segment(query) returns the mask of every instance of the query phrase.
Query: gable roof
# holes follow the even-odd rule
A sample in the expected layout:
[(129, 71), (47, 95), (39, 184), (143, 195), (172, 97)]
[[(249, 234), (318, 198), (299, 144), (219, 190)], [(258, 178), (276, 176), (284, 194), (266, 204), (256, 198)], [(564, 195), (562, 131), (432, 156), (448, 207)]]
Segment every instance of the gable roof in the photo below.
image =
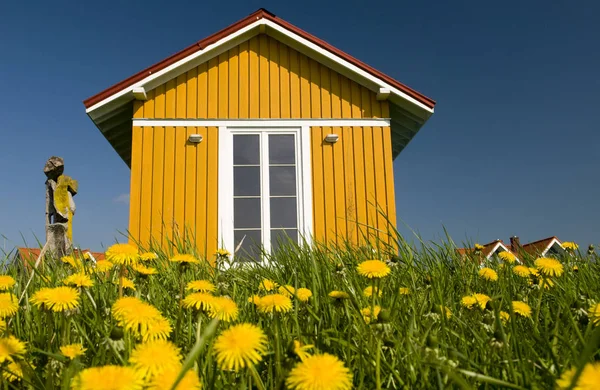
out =
[(525, 252), (531, 255), (545, 255), (550, 248), (556, 243), (562, 248), (562, 244), (555, 235), (544, 239), (525, 244), (522, 247)]
[[(491, 242), (483, 245), (484, 248), (482, 249), (481, 254), (486, 259), (490, 258), (493, 255), (499, 250), (501, 249), (504, 251), (511, 253), (517, 257), (515, 253), (512, 252), (509, 248), (503, 241), (498, 239)], [(471, 255), (475, 254), (475, 248), (456, 248), (456, 252), (462, 256)]]
[(390, 124), (392, 131), (392, 152), (394, 159), (414, 136), (434, 112), (435, 101), (314, 36), (261, 8), (243, 19), (208, 37), (203, 39), (85, 100), (86, 112), (124, 161), (129, 165), (131, 150), (131, 121), (133, 114), (132, 102), (135, 98), (144, 97), (145, 93), (231, 48), (259, 34), (264, 33), (284, 43), (371, 90), (386, 96), (390, 104)]

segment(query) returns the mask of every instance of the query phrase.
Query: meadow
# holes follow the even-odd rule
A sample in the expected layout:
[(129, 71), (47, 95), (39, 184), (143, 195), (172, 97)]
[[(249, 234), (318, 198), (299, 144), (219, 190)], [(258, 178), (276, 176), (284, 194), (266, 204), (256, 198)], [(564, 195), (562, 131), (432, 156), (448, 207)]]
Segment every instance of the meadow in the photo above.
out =
[(299, 390), (493, 388), (532, 389), (564, 388), (589, 389), (600, 387), (600, 326), (600, 266), (595, 252), (579, 249), (574, 243), (561, 258), (520, 257), (521, 263), (506, 255), (481, 263), (476, 248), (466, 259), (458, 256), (451, 242), (413, 246), (398, 238), (397, 248), (286, 246), (263, 264), (229, 264), (230, 254), (219, 250), (209, 262), (197, 257), (190, 244), (179, 243), (170, 250), (146, 250), (122, 243), (107, 249), (107, 260), (95, 262), (85, 257), (48, 258), (35, 272), (21, 264), (11, 264), (0, 277), (0, 364), (3, 389), (33, 388), (38, 389), (295, 389)]

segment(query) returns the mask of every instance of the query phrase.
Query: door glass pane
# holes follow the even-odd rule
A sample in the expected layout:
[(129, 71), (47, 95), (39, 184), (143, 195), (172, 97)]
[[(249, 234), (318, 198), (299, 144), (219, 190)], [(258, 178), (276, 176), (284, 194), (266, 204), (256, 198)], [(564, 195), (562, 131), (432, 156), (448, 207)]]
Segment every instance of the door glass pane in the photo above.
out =
[(269, 135), (269, 164), (295, 164), (295, 136), (292, 134), (285, 135)]
[(242, 243), (240, 247), (234, 255), (237, 260), (246, 261), (260, 261), (261, 235), (261, 230), (234, 230), (234, 251), (240, 243)]
[(297, 229), (271, 229), (271, 245), (272, 251), (276, 251), (279, 247), (289, 245), (293, 242), (294, 243), (298, 243), (298, 233)]
[(260, 162), (260, 156), (259, 135), (234, 135), (233, 140), (233, 151), (234, 165), (258, 165)]
[(261, 205), (260, 198), (234, 198), (234, 228), (261, 228)]
[(271, 228), (297, 228), (297, 206), (296, 197), (276, 198), (270, 198), (271, 206), (270, 214), (271, 216)]
[(260, 196), (260, 166), (236, 166), (234, 169), (234, 196)]
[(275, 196), (296, 196), (296, 170), (294, 166), (271, 166), (269, 169), (270, 191), (270, 195)]

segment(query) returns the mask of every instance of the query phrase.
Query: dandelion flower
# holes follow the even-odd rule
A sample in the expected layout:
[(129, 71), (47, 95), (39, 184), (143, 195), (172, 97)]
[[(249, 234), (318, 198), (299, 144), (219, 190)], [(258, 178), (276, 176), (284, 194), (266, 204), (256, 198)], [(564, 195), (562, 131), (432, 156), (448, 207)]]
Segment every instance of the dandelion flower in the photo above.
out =
[(131, 265), (137, 262), (140, 258), (138, 248), (130, 244), (114, 244), (107, 249), (106, 254), (106, 259), (112, 263), (116, 265)]
[(13, 287), (15, 284), (15, 279), (8, 275), (0, 275), (0, 291), (4, 291), (9, 289)]
[[(600, 382), (600, 362), (594, 362), (592, 363), (587, 363), (584, 367), (579, 377), (573, 387), (574, 390), (594, 390), (598, 389), (598, 385)], [(576, 368), (571, 368), (563, 373), (556, 383), (559, 389), (569, 389), (574, 376), (576, 372)]]
[(259, 289), (267, 291), (272, 291), (276, 289), (277, 288), (277, 284), (273, 281), (269, 279), (263, 279), (260, 284), (259, 287)]
[(267, 338), (260, 328), (252, 324), (245, 323), (233, 326), (222, 332), (217, 338), (213, 346), (217, 362), (220, 368), (224, 370), (229, 370), (238, 371), (243, 368), (248, 367), (257, 363), (262, 360), (262, 355), (266, 353), (267, 349)]
[(528, 267), (529, 270), (531, 275), (536, 276), (540, 275), (539, 274), (539, 272), (536, 268), (532, 267)]
[(440, 309), (443, 313), (444, 312), (446, 319), (451, 319), (452, 315), (452, 313), (450, 309), (449, 308), (442, 305), (440, 305)]
[(81, 263), (72, 256), (62, 256), (61, 259), (62, 262), (69, 265), (74, 268), (81, 268)]
[(186, 289), (189, 290), (200, 292), (214, 292), (215, 288), (214, 284), (207, 280), (195, 280), (197, 281), (192, 281), (188, 283)]
[(97, 390), (101, 389), (120, 390), (142, 390), (144, 386), (143, 374), (132, 367), (126, 367), (111, 365), (95, 367), (85, 369), (76, 376), (71, 386), (72, 390)]
[(592, 321), (595, 326), (596, 326), (600, 325), (600, 303), (599, 303), (592, 305), (588, 310), (588, 315), (589, 317)]
[(476, 303), (477, 305), (477, 299), (472, 296), (466, 296), (461, 299), (461, 305), (465, 307), (471, 309)]
[(82, 344), (76, 343), (75, 344), (71, 344), (59, 347), (62, 354), (72, 360), (79, 356), (83, 355), (87, 349), (82, 346)]
[(158, 259), (158, 255), (156, 253), (152, 252), (145, 252), (141, 254), (140, 253), (139, 260), (142, 261), (146, 261), (144, 262), (156, 260)]
[(227, 250), (222, 248), (220, 249), (218, 249), (215, 253), (216, 256), (221, 257), (228, 257), (232, 254)]
[(156, 269), (151, 267), (147, 267), (139, 263), (132, 265), (133, 270), (144, 276), (154, 275), (158, 273)]
[(17, 312), (19, 307), (18, 303), (18, 299), (11, 293), (0, 293), (0, 318), (4, 318), (12, 316)]
[(368, 260), (361, 263), (357, 266), (357, 270), (359, 274), (370, 279), (377, 278), (382, 278), (390, 274), (391, 270), (386, 263), (380, 260)]
[(64, 279), (63, 283), (66, 285), (73, 285), (79, 287), (92, 287), (94, 283), (93, 282), (89, 276), (82, 272), (83, 273), (79, 273), (73, 274)]
[[(365, 297), (371, 297), (373, 294), (373, 286), (369, 286), (363, 290), (363, 293)], [(380, 298), (382, 294), (382, 292), (379, 288), (375, 287), (375, 291)]]
[(478, 243), (477, 242), (474, 246), (475, 251), (481, 252), (484, 248), (484, 246)]
[(489, 301), (491, 301), (491, 298), (488, 296), (484, 294), (478, 293), (476, 293), (472, 295), (476, 302), (482, 310), (485, 309), (486, 306)]
[(512, 301), (512, 303), (513, 311), (520, 316), (528, 318), (531, 317), (531, 311), (532, 313), (531, 307), (527, 304), (523, 302), (519, 301)]
[(212, 301), (210, 306), (208, 315), (212, 318), (217, 318), (222, 321), (230, 322), (236, 320), (238, 315), (238, 308), (236, 303), (231, 299), (227, 297), (215, 297)]
[(498, 255), (499, 258), (505, 262), (511, 264), (515, 262), (516, 261), (516, 257), (513, 253), (505, 251), (504, 252), (500, 252)]
[(530, 276), (531, 274), (530, 269), (527, 267), (522, 265), (518, 265), (513, 268), (513, 273), (517, 275), (518, 276), (526, 278)]
[(540, 288), (549, 289), (553, 287), (555, 282), (548, 278), (544, 278), (540, 280), (539, 281), (538, 283)]
[(410, 293), (410, 289), (407, 287), (400, 287), (399, 290), (399, 294), (402, 295), (409, 295)]
[(182, 303), (185, 308), (194, 308), (200, 310), (208, 311), (212, 305), (215, 297), (209, 293), (199, 292), (197, 293), (193, 293), (185, 297)]
[(182, 356), (179, 348), (174, 344), (169, 341), (163, 340), (154, 340), (138, 345), (133, 351), (129, 359), (129, 363), (137, 370), (143, 374), (145, 378), (153, 378), (165, 371), (174, 370), (179, 367)]
[(510, 318), (510, 314), (504, 311), (499, 311), (500, 319), (503, 323), (506, 323)]
[(288, 389), (299, 390), (350, 390), (352, 387), (352, 375), (349, 369), (336, 357), (326, 353), (321, 354), (317, 354), (308, 357), (294, 367), (290, 372), (286, 382)]
[(329, 293), (328, 296), (339, 300), (345, 299), (349, 299), (350, 297), (348, 293), (341, 291), (334, 290)]
[(567, 250), (574, 251), (575, 251), (579, 248), (578, 244), (577, 244), (573, 242), (563, 242), (562, 245), (563, 248)]
[(2, 370), (2, 377), (10, 382), (21, 380), (23, 377), (23, 373), (21, 363), (18, 363), (14, 361), (10, 360), (8, 364), (5, 369)]
[(559, 261), (555, 259), (542, 257), (537, 259), (534, 263), (536, 267), (543, 275), (548, 276), (554, 276), (558, 277), (561, 276), (564, 270), (563, 265)]
[(366, 307), (361, 310), (361, 314), (363, 315), (364, 321), (368, 324), (370, 323), (372, 319), (377, 320), (378, 317), (381, 311), (381, 307), (377, 305), (376, 304), (373, 308), (373, 312), (371, 312), (371, 307)]
[(261, 297), (258, 295), (254, 295), (248, 298), (248, 302), (254, 304), (254, 305), (258, 305), (258, 303)]
[(35, 293), (30, 300), (31, 303), (38, 307), (43, 307), (46, 309), (56, 312), (63, 312), (67, 310), (71, 310), (77, 308), (79, 305), (79, 291), (71, 287), (61, 286), (62, 287), (48, 288), (42, 288)]
[(295, 294), (295, 289), (294, 287), (289, 285), (284, 285), (286, 286), (280, 286), (278, 289), (279, 293), (286, 296), (290, 298)]
[(315, 346), (313, 345), (305, 345), (301, 342), (298, 340), (294, 340), (293, 343), (293, 350), (300, 360), (303, 361), (309, 357), (311, 356), (307, 351), (311, 349)]
[(496, 281), (498, 280), (498, 276), (496, 272), (492, 269), (487, 267), (483, 267), (485, 268), (480, 269), (479, 274), (481, 277), (489, 281)]
[(155, 307), (134, 297), (125, 297), (117, 299), (112, 307), (112, 315), (116, 320), (118, 325), (125, 329), (130, 331), (146, 340), (150, 338), (161, 338), (165, 339), (171, 331), (170, 326), (167, 321)]
[(188, 254), (178, 254), (174, 256), (169, 260), (172, 262), (180, 264), (197, 264), (201, 262), (192, 255)]
[(4, 319), (0, 318), (0, 332), (2, 332), (6, 330), (7, 326), (6, 321)]
[(309, 289), (305, 288), (300, 288), (296, 290), (296, 296), (298, 300), (302, 302), (306, 302), (311, 298), (313, 294), (312, 293)]
[(292, 303), (289, 297), (281, 294), (271, 294), (263, 297), (259, 300), (257, 304), (258, 310), (264, 313), (273, 313), (274, 311), (283, 313), (288, 312), (292, 309)]
[(26, 350), (26, 344), (12, 335), (4, 338), (0, 338), (0, 363), (3, 363), (7, 360), (13, 360), (13, 358), (17, 358), (22, 357)]
[(114, 264), (107, 260), (101, 260), (96, 262), (96, 266), (95, 267), (96, 271), (102, 273), (110, 271), (114, 266)]
[[(181, 370), (181, 365), (176, 368), (164, 371), (159, 375), (153, 378), (150, 382), (148, 390), (158, 390), (171, 389)], [(197, 373), (193, 369), (186, 372), (186, 373), (175, 389), (176, 390), (198, 390), (202, 387)]]

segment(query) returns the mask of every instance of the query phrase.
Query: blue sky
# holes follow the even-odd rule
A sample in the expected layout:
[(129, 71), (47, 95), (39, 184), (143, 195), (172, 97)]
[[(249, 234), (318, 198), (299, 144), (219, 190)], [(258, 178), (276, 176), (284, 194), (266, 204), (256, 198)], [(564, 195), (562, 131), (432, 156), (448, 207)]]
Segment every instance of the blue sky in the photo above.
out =
[(470, 2), (429, 1), (329, 2), (233, 1), (208, 3), (197, 1), (86, 1), (27, 2), (5, 1), (0, 4), (0, 113), (0, 165), (2, 169), (0, 235), (0, 245), (8, 250), (15, 245), (35, 244), (34, 236), (44, 239), (44, 162), (51, 154), (65, 157), (66, 173), (80, 181), (80, 192), (76, 197), (75, 240), (79, 245), (98, 250), (112, 243), (128, 225), (129, 170), (85, 114), (82, 100), (263, 7), (438, 101), (436, 113), (395, 161), (396, 200), (401, 232), (411, 234), (405, 223), (428, 240), (442, 237), (444, 225), (456, 241), (470, 240), (484, 242), (519, 234), (523, 243), (553, 235), (585, 245), (600, 242), (599, 128), (597, 115), (600, 98), (599, 3), (595, 1), (559, 2), (538, 1)]

